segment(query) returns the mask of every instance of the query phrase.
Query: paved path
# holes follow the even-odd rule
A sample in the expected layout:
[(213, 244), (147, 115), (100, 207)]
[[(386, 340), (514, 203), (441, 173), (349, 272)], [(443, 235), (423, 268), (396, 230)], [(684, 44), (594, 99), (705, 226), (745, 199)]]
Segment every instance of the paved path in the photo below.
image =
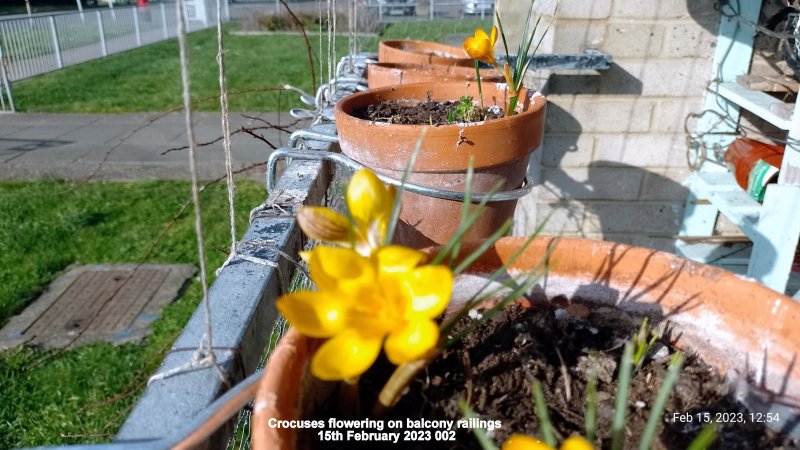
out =
[[(189, 177), (188, 150), (165, 151), (188, 145), (183, 113), (141, 113), (113, 115), (87, 114), (0, 114), (0, 179), (34, 180), (42, 178), (80, 180), (90, 177), (94, 180), (114, 181), (140, 179), (181, 179)], [(245, 133), (240, 132), (232, 136), (232, 150), (235, 170), (266, 161), (271, 149), (267, 144)], [(224, 174), (224, 156), (221, 141), (201, 147), (198, 151), (198, 165), (201, 178), (212, 179)], [(195, 127), (198, 143), (205, 143), (221, 137), (220, 113), (195, 113)], [(231, 131), (267, 126), (263, 121), (246, 118), (238, 113), (231, 115)], [(254, 113), (245, 115), (259, 118), (273, 124), (291, 125), (296, 120), (285, 113)], [(254, 130), (276, 146), (286, 143), (289, 134), (273, 129)], [(264, 167), (259, 167), (247, 172), (247, 177), (262, 179), (264, 175)]]

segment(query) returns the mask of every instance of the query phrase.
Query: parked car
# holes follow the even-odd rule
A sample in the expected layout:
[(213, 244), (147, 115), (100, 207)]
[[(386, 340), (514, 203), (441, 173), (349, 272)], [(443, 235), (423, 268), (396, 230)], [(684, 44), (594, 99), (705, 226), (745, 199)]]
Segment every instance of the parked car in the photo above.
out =
[(394, 16), (412, 16), (416, 15), (416, 0), (379, 0), (382, 10), (383, 15)]
[(482, 14), (491, 16), (493, 14), (494, 2), (493, 0), (462, 0), (464, 10), (464, 14), (468, 14), (473, 15), (478, 14)]

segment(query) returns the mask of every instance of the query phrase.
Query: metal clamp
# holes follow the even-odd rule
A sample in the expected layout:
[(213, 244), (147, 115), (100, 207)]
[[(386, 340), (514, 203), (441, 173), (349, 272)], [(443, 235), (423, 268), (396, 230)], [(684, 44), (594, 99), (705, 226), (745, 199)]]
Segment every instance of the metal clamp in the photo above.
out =
[[(277, 161), (281, 159), (314, 160), (325, 160), (340, 164), (354, 170), (358, 170), (367, 167), (362, 164), (340, 153), (317, 150), (300, 150), (288, 148), (280, 148), (273, 151), (268, 158), (266, 172), (266, 183), (268, 192), (272, 192), (277, 182)], [(406, 191), (421, 195), (448, 200), (465, 201), (465, 193), (461, 191), (448, 190), (424, 186), (407, 182), (404, 184), (399, 180), (377, 173), (379, 179), (388, 184), (401, 187)], [(476, 204), (488, 198), (487, 202), (495, 202), (516, 200), (530, 193), (533, 187), (526, 177), (521, 188), (499, 192), (493, 194), (482, 192), (475, 192), (471, 194), (471, 201)]]
[(336, 67), (336, 73), (341, 74), (345, 73), (345, 70), (351, 70), (351, 74), (354, 72), (350, 69), (359, 69), (363, 70), (368, 64), (376, 62), (378, 55), (375, 53), (361, 53), (352, 56), (354, 57), (346, 56), (342, 57)]
[(322, 141), (323, 142), (338, 143), (339, 141), (338, 135), (332, 135), (306, 129), (301, 129), (292, 133), (289, 138), (287, 144), (291, 148), (297, 148), (298, 139)]

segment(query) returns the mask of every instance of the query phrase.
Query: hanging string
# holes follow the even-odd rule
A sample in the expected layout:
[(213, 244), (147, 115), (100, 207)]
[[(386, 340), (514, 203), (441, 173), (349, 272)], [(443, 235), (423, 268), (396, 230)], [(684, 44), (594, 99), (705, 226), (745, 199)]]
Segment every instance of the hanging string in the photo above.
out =
[(337, 22), (337, 15), (336, 0), (331, 0), (332, 8), (332, 20), (329, 27), (330, 29), (331, 43), (330, 52), (328, 56), (330, 69), (332, 73), (331, 77), (332, 89), (330, 97), (332, 99), (336, 92), (336, 75), (335, 71), (336, 63), (336, 44)]
[(188, 54), (186, 32), (185, 0), (177, 0), (176, 4), (177, 12), (177, 33), (179, 48), (184, 109), (189, 145), (189, 161), (191, 177), (192, 197), (195, 214), (195, 229), (198, 246), (198, 253), (203, 297), (202, 301), (205, 312), (205, 333), (199, 347), (189, 362), (183, 365), (155, 375), (148, 380), (148, 384), (184, 372), (212, 366), (222, 381), (227, 383), (226, 377), (217, 364), (213, 347), (213, 340), (210, 305), (208, 299), (208, 284), (206, 272), (204, 241), (201, 206), (199, 196), (199, 185), (197, 171), (197, 160), (196, 156), (197, 144), (194, 130), (190, 86)]
[(355, 42), (355, 0), (348, 0), (348, 48), (349, 52), (348, 57), (348, 66), (352, 71), (354, 58), (356, 53)]
[(235, 186), (233, 176), (230, 123), (229, 118), (228, 92), (224, 50), (223, 24), (222, 19), (222, 0), (217, 0), (217, 36), (218, 48), (217, 61), (219, 69), (220, 102), (221, 108), (221, 123), (223, 134), (223, 144), (227, 182), (227, 188), (229, 207), (229, 215), (231, 238), (231, 254), (235, 253), (237, 237), (235, 218)]
[[(318, 57), (319, 65), (320, 69), (319, 70), (320, 77), (321, 79), (324, 72), (324, 67), (322, 55), (323, 55), (323, 23), (322, 16), (323, 18), (322, 4), (323, 0), (318, 0), (319, 18), (319, 48)], [(321, 80), (320, 85), (324, 84)]]
[(335, 20), (335, 11), (332, 12), (332, 9), (335, 5), (334, 0), (327, 0), (327, 30), (328, 45), (327, 54), (329, 89), (329, 94), (325, 104), (327, 104), (329, 99), (332, 98), (332, 93), (330, 89), (335, 86), (333, 60), (330, 56), (332, 54), (334, 42), (333, 35), (333, 24)]

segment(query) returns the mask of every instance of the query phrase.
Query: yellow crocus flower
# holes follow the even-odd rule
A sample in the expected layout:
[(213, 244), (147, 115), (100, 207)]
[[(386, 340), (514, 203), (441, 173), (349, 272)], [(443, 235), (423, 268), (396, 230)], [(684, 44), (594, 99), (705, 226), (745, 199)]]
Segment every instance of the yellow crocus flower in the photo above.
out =
[[(555, 450), (554, 448), (543, 442), (525, 435), (519, 434), (514, 434), (504, 443), (501, 450)], [(592, 450), (591, 444), (580, 436), (572, 436), (562, 443), (560, 450)]]
[(317, 247), (306, 254), (312, 279), (320, 290), (315, 292), (297, 292), (281, 297), (275, 305), (291, 325), (304, 335), (328, 339), (315, 354), (311, 362), (311, 372), (316, 377), (325, 380), (348, 380), (359, 376), (372, 365), (383, 347), (390, 362), (399, 365), (417, 360), (434, 348), (439, 342), (439, 328), (434, 320), (445, 310), (452, 292), (453, 276), (451, 270), (444, 266), (418, 265), (426, 259), (421, 252), (400, 246), (385, 246), (377, 250), (372, 257), (366, 257), (349, 248)]
[(348, 207), (352, 218), (352, 222), (343, 215), (324, 207), (303, 207), (298, 211), (297, 218), (303, 232), (313, 239), (353, 248), (361, 255), (369, 256), (385, 242), (389, 222), (396, 195), (395, 187), (384, 185), (373, 172), (367, 169), (361, 169), (354, 174), (349, 182), (346, 197)]
[(473, 37), (467, 37), (462, 45), (465, 52), (470, 58), (496, 66), (496, 61), (494, 57), (494, 47), (496, 43), (498, 35), (497, 27), (493, 26), (490, 37), (482, 28), (477, 28)]

